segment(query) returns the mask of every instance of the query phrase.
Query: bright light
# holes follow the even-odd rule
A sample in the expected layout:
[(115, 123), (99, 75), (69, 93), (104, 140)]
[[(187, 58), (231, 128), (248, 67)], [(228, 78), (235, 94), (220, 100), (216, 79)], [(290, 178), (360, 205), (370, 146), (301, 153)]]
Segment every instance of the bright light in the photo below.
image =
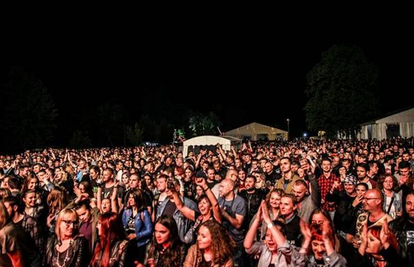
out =
[(307, 137), (308, 134), (305, 132), (304, 134), (303, 132), (303, 137)]

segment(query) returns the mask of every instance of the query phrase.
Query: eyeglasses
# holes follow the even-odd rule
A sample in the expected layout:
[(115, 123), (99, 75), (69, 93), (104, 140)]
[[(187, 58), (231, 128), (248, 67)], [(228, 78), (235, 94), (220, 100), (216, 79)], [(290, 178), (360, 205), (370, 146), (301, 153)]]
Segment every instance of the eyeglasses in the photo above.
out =
[(73, 224), (74, 228), (75, 227), (78, 225), (78, 221), (64, 220), (62, 220), (66, 225), (68, 227)]
[(362, 198), (362, 201), (366, 200), (369, 201), (367, 200), (377, 199), (381, 199), (379, 198), (364, 198), (366, 197)]

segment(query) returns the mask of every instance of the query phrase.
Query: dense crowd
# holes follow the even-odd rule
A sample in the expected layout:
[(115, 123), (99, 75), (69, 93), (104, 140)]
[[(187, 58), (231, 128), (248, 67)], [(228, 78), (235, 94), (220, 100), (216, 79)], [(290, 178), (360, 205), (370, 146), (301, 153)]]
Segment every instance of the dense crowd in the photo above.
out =
[(42, 151), (29, 151), (16, 155), (0, 155), (0, 266), (62, 267), (77, 266), (148, 266), (152, 267), (199, 266), (377, 266), (414, 266), (414, 152), (413, 139), (398, 138), (384, 141), (316, 140), (300, 140), (288, 142), (245, 142), (239, 147), (232, 146), (230, 151), (224, 151), (220, 145), (185, 155), (175, 146), (87, 149), (83, 150), (63, 149), (46, 149)]

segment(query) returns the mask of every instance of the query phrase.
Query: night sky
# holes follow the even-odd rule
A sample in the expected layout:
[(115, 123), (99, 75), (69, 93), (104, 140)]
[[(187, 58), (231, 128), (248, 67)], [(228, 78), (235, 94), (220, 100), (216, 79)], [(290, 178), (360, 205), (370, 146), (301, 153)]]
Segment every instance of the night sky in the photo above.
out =
[(26, 29), (22, 32), (10, 32), (3, 42), (1, 68), (4, 75), (12, 65), (18, 64), (41, 79), (53, 97), (59, 113), (57, 134), (63, 134), (62, 122), (72, 119), (79, 105), (86, 109), (95, 109), (104, 101), (112, 101), (130, 107), (142, 93), (158, 91), (167, 94), (172, 104), (183, 103), (191, 109), (206, 112), (214, 108), (223, 122), (222, 132), (254, 121), (286, 129), (286, 118), (290, 118), (290, 126), (293, 136), (299, 136), (306, 131), (304, 108), (306, 101), (304, 91), (306, 84), (306, 74), (321, 60), (321, 54), (335, 44), (356, 45), (362, 47), (368, 59), (380, 68), (380, 79), (382, 110), (386, 112), (412, 105), (413, 101), (412, 75), (414, 58), (412, 36), (406, 31), (408, 26), (396, 28), (380, 24), (349, 25), (331, 29), (317, 25), (306, 25), (298, 30), (267, 27), (238, 27), (234, 25), (209, 29), (208, 27), (194, 31), (188, 28), (177, 28), (170, 26), (154, 29), (87, 26), (64, 27), (57, 31), (50, 29)]

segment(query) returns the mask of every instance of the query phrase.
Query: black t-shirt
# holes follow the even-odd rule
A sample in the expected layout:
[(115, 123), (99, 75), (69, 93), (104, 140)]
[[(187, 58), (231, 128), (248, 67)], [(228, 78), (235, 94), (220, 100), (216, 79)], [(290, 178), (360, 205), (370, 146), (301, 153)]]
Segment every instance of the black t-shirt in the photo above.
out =
[(172, 218), (174, 213), (176, 210), (177, 209), (176, 204), (171, 201), (168, 200), (168, 203), (167, 203), (163, 212), (163, 215), (167, 215), (167, 216)]

